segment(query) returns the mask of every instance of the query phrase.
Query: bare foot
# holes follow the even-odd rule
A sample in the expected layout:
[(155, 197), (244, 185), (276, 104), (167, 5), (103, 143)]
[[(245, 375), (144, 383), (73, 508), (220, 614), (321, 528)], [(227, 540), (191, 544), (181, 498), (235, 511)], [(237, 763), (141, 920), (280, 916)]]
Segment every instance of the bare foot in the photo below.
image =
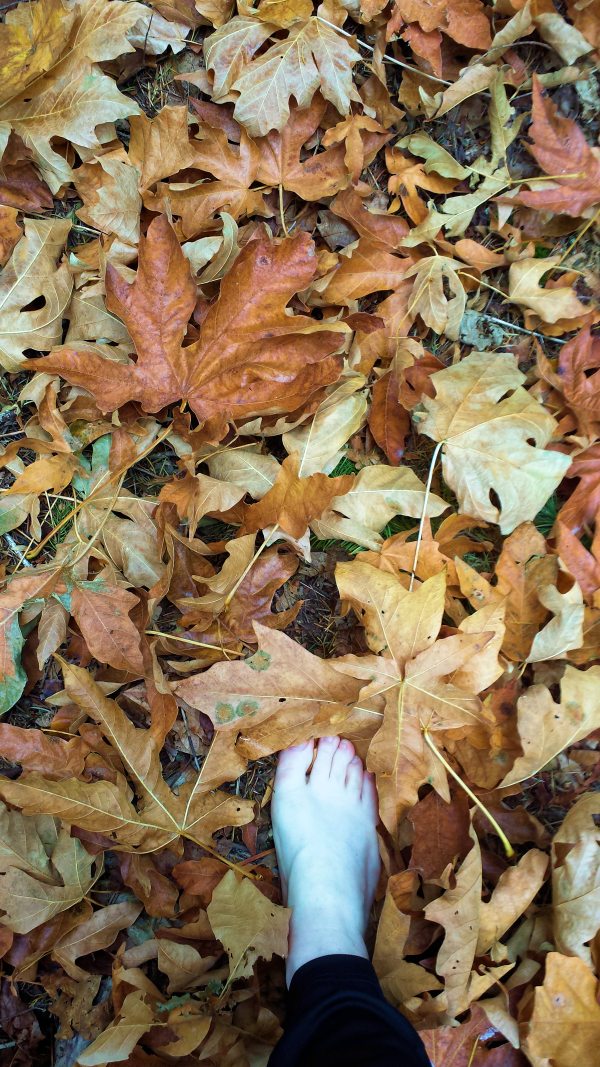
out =
[(302, 964), (320, 956), (335, 953), (348, 953), (368, 958), (364, 935), (379, 875), (380, 863), (376, 831), (378, 808), (374, 776), (366, 772), (350, 741), (333, 736), (319, 739), (314, 766), (308, 779), (306, 775), (314, 754), (313, 741), (280, 752), (271, 807), (274, 838), (285, 903), (293, 909), (286, 973), (288, 987), (295, 972)]

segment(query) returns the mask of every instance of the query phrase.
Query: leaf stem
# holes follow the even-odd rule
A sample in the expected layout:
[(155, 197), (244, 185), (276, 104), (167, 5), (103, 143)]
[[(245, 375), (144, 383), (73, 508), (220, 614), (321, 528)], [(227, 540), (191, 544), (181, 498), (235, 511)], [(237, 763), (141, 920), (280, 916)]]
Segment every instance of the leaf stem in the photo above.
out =
[(224, 603), (224, 608), (228, 607), (235, 594), (254, 564), (258, 559), (264, 550), (268, 547), (272, 537), (279, 528), (279, 523), (275, 523), (269, 536), (264, 538), (263, 542), (259, 547), (226, 597)]
[(459, 784), (492, 825), (500, 838), (506, 854), (508, 858), (512, 858), (515, 854), (511, 844), (507, 837), (497, 822), (488, 810), (469, 787), (459, 776), (444, 757), (430, 737), (428, 728), (421, 723), (422, 730), (425, 742), (455, 781)]
[[(417, 67), (408, 64), (399, 60), (394, 57), (384, 53), (382, 59), (437, 83), (450, 87), (453, 83), (427, 73)], [(323, 23), (349, 39), (356, 36), (318, 15), (316, 15), (317, 20)], [(368, 51), (374, 54), (374, 48), (370, 45), (356, 37), (357, 44)]]
[(195, 640), (170, 633), (165, 633), (164, 632), (148, 629), (143, 632), (147, 635), (161, 637), (167, 640), (171, 640), (206, 649), (219, 651), (224, 654), (230, 653), (233, 655), (245, 656), (246, 652), (225, 648), (224, 646), (220, 646)]
[(418, 559), (426, 515), (428, 499), (430, 494), (433, 474), (438, 455), (442, 447), (445, 443), (445, 439), (436, 444), (431, 460), (428, 475), (423, 502), (422, 510), (413, 560), (409, 588), (409, 592), (412, 592), (415, 578)]
[(283, 201), (283, 186), (280, 182), (278, 187), (279, 195), (279, 205), (281, 224), (284, 234), (286, 238), (290, 236), (289, 232), (286, 225), (285, 217), (285, 213)]

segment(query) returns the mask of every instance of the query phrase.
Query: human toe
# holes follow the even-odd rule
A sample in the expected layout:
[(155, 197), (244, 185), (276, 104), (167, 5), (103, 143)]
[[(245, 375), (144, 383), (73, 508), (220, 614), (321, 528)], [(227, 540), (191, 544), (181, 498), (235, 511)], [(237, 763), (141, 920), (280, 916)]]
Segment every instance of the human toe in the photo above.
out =
[(346, 789), (360, 799), (363, 781), (363, 765), (361, 760), (358, 756), (354, 756), (348, 765), (346, 773)]
[(275, 779), (275, 790), (278, 791), (299, 785), (304, 785), (306, 781), (305, 777), (314, 754), (314, 743), (311, 739), (297, 745), (291, 746), (281, 751), (279, 755)]
[(334, 754), (331, 765), (330, 780), (344, 786), (346, 777), (348, 766), (355, 754), (354, 746), (351, 741), (345, 739), (341, 739), (337, 749)]
[(365, 808), (375, 821), (377, 821), (378, 815), (378, 798), (375, 775), (371, 772), (365, 771), (363, 775), (362, 789), (361, 796), (361, 800)]
[(310, 784), (318, 786), (329, 781), (331, 773), (333, 758), (339, 746), (340, 738), (337, 736), (324, 736), (319, 739), (314, 765), (310, 775)]

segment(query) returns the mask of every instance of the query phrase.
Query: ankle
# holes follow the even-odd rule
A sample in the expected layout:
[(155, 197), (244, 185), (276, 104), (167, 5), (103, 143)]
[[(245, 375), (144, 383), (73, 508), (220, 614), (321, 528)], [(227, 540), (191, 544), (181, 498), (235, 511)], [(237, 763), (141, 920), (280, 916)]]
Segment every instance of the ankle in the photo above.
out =
[(286, 966), (286, 980), (289, 987), (294, 974), (303, 964), (319, 957), (334, 954), (349, 954), (369, 958), (363, 935), (363, 925), (360, 919), (350, 916), (345, 917), (338, 908), (335, 912), (313, 907), (306, 909), (301, 905), (293, 908), (290, 924), (289, 951)]

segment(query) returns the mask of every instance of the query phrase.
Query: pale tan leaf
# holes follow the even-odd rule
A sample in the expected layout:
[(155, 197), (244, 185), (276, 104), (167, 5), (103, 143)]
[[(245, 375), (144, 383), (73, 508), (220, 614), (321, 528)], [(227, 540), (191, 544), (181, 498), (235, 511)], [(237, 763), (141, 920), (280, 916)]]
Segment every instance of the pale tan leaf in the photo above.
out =
[[(62, 319), (72, 291), (73, 281), (66, 263), (58, 265), (71, 225), (69, 219), (27, 219), (24, 235), (17, 244), (9, 262), (5, 267), (0, 278), (0, 363), (6, 370), (17, 371), (27, 349), (49, 351), (62, 338)], [(20, 309), (43, 298), (43, 306), (34, 310), (24, 311)]]
[(230, 980), (252, 975), (253, 965), (257, 958), (269, 960), (276, 954), (283, 957), (287, 957), (290, 909), (275, 905), (247, 878), (239, 878), (231, 869), (221, 880), (213, 892), (207, 912), (212, 929), (226, 950), (230, 961)]
[[(438, 442), (444, 442), (443, 459), (444, 478), (458, 496), (461, 512), (500, 524), (502, 533), (509, 533), (520, 523), (534, 517), (555, 490), (570, 465), (570, 458), (562, 454), (544, 449), (555, 431), (556, 421), (520, 384), (525, 380), (512, 355), (473, 352), (458, 364), (439, 371), (434, 378), (436, 393), (435, 399), (424, 398), (425, 417), (419, 421), (419, 429)], [(492, 488), (500, 499), (500, 507), (495, 506), (489, 498)]]
[(141, 989), (136, 989), (125, 996), (117, 1019), (105, 1030), (82, 1052), (78, 1054), (77, 1063), (82, 1067), (102, 1067), (106, 1064), (126, 1060), (140, 1040), (153, 1024), (154, 1018), (152, 1008), (145, 1002), (145, 992)]
[(561, 682), (561, 701), (558, 705), (544, 685), (532, 685), (518, 700), (518, 727), (523, 753), (515, 762), (513, 768), (500, 784), (503, 787), (521, 782), (543, 768), (562, 751), (600, 727), (600, 666), (593, 666), (585, 670), (579, 670), (568, 664)]

